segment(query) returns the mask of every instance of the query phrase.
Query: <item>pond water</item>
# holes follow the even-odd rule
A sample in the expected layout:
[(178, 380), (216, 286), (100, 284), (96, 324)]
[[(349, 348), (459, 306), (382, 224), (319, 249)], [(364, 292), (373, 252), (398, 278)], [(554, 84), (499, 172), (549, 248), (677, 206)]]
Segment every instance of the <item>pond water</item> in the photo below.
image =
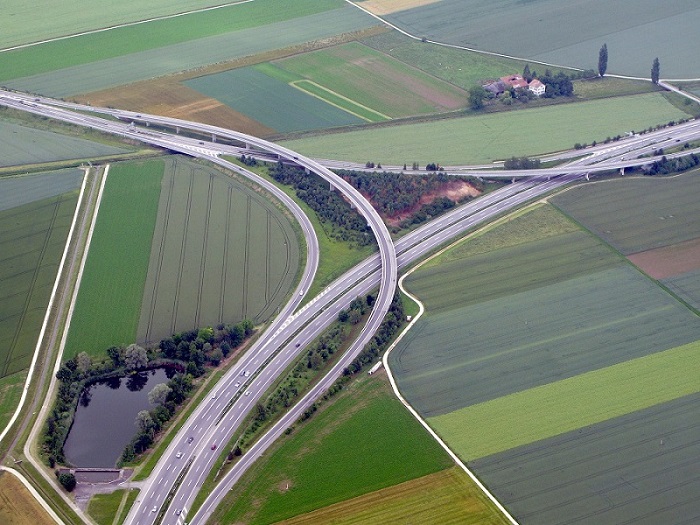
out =
[(124, 448), (138, 431), (135, 422), (137, 414), (142, 410), (149, 410), (153, 408), (148, 399), (148, 394), (158, 383), (166, 383), (175, 371), (157, 369), (138, 373), (124, 378), (115, 378), (95, 383), (85, 390), (81, 396), (72, 426), (64, 446), (64, 452), (67, 462), (76, 467), (91, 467), (114, 468)]

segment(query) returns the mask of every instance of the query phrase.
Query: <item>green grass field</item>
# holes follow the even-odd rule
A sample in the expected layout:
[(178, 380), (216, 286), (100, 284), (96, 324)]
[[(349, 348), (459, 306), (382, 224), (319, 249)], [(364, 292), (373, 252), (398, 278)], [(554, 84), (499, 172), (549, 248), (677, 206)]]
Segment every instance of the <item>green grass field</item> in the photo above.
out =
[(601, 44), (607, 43), (609, 51), (608, 72), (648, 78), (652, 60), (658, 56), (662, 66), (662, 74), (667, 78), (695, 78), (700, 66), (700, 62), (691, 39), (687, 39), (700, 20), (700, 11), (695, 3), (683, 1), (667, 2), (662, 6), (653, 0), (620, 0), (613, 11), (604, 0), (558, 4), (539, 2), (472, 0), (467, 6), (460, 0), (442, 0), (388, 15), (388, 20), (418, 36), (458, 45), (527, 58), (547, 63), (595, 69)]
[(391, 523), (410, 523), (414, 525), (446, 525), (450, 524), (479, 525), (506, 524), (507, 522), (501, 514), (493, 510), (492, 505), (481, 491), (477, 489), (465, 472), (457, 466), (444, 470), (355, 498), (280, 522), (285, 525), (319, 525), (331, 523), (335, 525), (383, 525)]
[(0, 126), (0, 167), (25, 165), (63, 160), (95, 158), (110, 155), (125, 153), (127, 149), (122, 149), (91, 141), (18, 125), (10, 122), (3, 121)]
[(364, 162), (369, 159), (388, 164), (439, 162), (445, 164), (486, 163), (514, 156), (533, 155), (572, 148), (575, 143), (588, 143), (631, 130), (640, 129), (688, 116), (668, 103), (660, 93), (597, 100), (573, 104), (568, 104), (398, 126), (388, 126), (281, 142), (287, 147), (314, 157)]
[(654, 354), (519, 392), (483, 403), (470, 406), (454, 412), (429, 419), (430, 424), (460, 457), (468, 461), (590, 425), (700, 391), (700, 382), (696, 367), (700, 341)]
[(18, 405), (27, 375), (25, 372), (19, 372), (9, 376), (0, 378), (0, 431), (4, 429), (9, 422), (14, 412)]
[(151, 161), (122, 163), (111, 166), (107, 179), (90, 248), (88, 255), (63, 357), (68, 360), (83, 351), (91, 355), (104, 355), (104, 351), (110, 346), (131, 343), (135, 341), (149, 261), (151, 245), (156, 219), (161, 180), (164, 167), (163, 160), (156, 159)]
[(275, 62), (276, 65), (296, 75), (309, 80), (374, 110), (392, 117), (400, 117), (459, 109), (466, 105), (467, 96), (466, 92), (395, 59), (357, 42), (294, 56)]
[[(219, 100), (235, 110), (279, 132), (319, 129), (365, 123), (362, 119), (291, 86), (286, 83), (266, 74), (264, 68), (248, 67), (231, 70), (186, 81), (187, 86), (205, 95)], [(237, 86), (234, 91), (230, 86)]]
[(221, 322), (232, 323), (248, 318), (258, 324), (271, 316), (288, 296), (299, 270), (300, 248), (298, 239), (287, 215), (255, 191), (214, 169), (191, 162), (183, 157), (173, 157), (167, 160), (161, 190), (137, 337), (137, 341), (156, 341), (173, 333), (202, 326), (215, 326)]
[[(81, 37), (57, 41), (18, 50), (0, 53), (0, 80), (7, 80), (126, 55), (216, 35), (258, 27), (277, 22), (305, 16), (343, 6), (342, 0), (296, 0), (293, 6), (283, 0), (257, 0), (252, 2), (204, 12), (86, 35)], [(118, 7), (131, 8), (136, 2), (131, 1)], [(139, 4), (139, 11), (150, 8)], [(43, 25), (48, 26), (51, 18), (47, 18)], [(93, 13), (101, 13), (96, 8)]]
[(84, 9), (84, 4), (78, 0), (70, 0), (58, 3), (47, 0), (42, 0), (29, 3), (19, 0), (7, 0), (3, 5), (6, 15), (0, 22), (0, 49), (29, 42), (35, 42), (56, 37), (162, 16), (169, 15), (220, 4), (211, 0), (156, 0), (145, 3), (134, 0), (115, 3), (108, 0), (98, 0), (91, 3), (91, 9)]
[(266, 456), (244, 477), (218, 509), (213, 519), (221, 523), (246, 523), (255, 524), (272, 523), (445, 469), (450, 466), (450, 459), (392, 394), (386, 381), (379, 376), (361, 378), (351, 388), (350, 392), (340, 397), (327, 409), (314, 415), (310, 423), (297, 429), (288, 437), (283, 438), (277, 448)]
[(699, 171), (670, 178), (641, 178), (617, 180), (582, 186), (562, 193), (550, 200), (553, 204), (625, 254), (629, 254), (682, 242), (698, 237), (698, 216), (700, 205), (696, 197), (700, 188)]
[(78, 191), (74, 191), (29, 203), (0, 212), (0, 281), (2, 285), (0, 293), (0, 372), (0, 377), (11, 375), (28, 367), (35, 348), (69, 230), (77, 203)]
[(95, 520), (98, 525), (113, 525), (116, 516), (124, 499), (126, 498), (122, 509), (121, 516), (116, 522), (117, 525), (121, 524), (125, 518), (128, 511), (138, 495), (140, 491), (133, 489), (128, 491), (124, 489), (118, 489), (113, 492), (102, 494), (98, 493), (92, 496), (89, 501), (87, 510), (91, 517)]
[[(245, 57), (272, 50), (300, 45), (313, 40), (332, 38), (342, 33), (352, 32), (376, 25), (376, 20), (356, 9), (334, 0), (319, 2), (308, 0), (290, 3), (277, 0), (254, 0), (256, 1), (191, 17), (207, 16), (215, 20), (186, 17), (87, 36), (7, 53), (0, 53), (0, 80), (8, 87), (57, 96), (65, 96), (86, 93)], [(259, 11), (254, 15), (238, 13), (248, 6)]]

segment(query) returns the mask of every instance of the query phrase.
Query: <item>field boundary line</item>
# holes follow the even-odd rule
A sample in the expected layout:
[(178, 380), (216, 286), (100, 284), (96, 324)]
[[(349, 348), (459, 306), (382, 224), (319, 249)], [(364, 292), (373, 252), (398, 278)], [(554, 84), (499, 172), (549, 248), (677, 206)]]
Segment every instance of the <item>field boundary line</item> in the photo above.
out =
[(368, 122), (372, 122), (370, 119), (352, 111), (349, 109), (333, 102), (319, 95), (305, 89), (297, 84), (306, 82), (322, 90), (345, 101), (349, 102), (358, 107), (368, 111), (388, 120), (393, 120), (391, 116), (386, 115), (332, 90), (309, 79), (301, 79), (290, 82), (289, 85), (296, 89), (325, 102), (330, 105), (342, 110)]
[(410, 293), (404, 288), (403, 283), (404, 279), (427, 262), (440, 255), (454, 244), (453, 243), (412, 268), (401, 277), (398, 282), (399, 289), (406, 295), (418, 304), (419, 308), (418, 314), (412, 319), (408, 325), (391, 344), (383, 356), (382, 361), (387, 373), (392, 389), (399, 400), (448, 454), (453, 460), (470, 478), (487, 497), (502, 513), (505, 518), (513, 525), (520, 525), (505, 508), (472, 472), (427, 423), (401, 394), (390, 368), (388, 358), (390, 353), (422, 316), (425, 311), (423, 303), (416, 297)]
[(78, 199), (62, 256), (58, 267), (56, 276), (44, 318), (28, 373), (18, 406), (9, 422), (0, 434), (0, 441), (2, 441), (16, 421), (25, 402), (38, 357), (40, 348), (43, 342), (61, 276), (68, 254), (74, 232), (87, 183), (87, 179), (88, 169), (85, 172)]
[(124, 23), (81, 32), (52, 38), (39, 41), (22, 44), (0, 49), (0, 53), (32, 47), (52, 42), (65, 40), (98, 33), (110, 31), (116, 29), (149, 23), (157, 21), (171, 19), (198, 13), (205, 12), (247, 3), (255, 1), (253, 0), (239, 0), (239, 1), (196, 9), (173, 14), (154, 17), (147, 19)]
[(24, 486), (28, 490), (32, 496), (57, 524), (62, 525), (66, 525), (46, 502), (38, 492), (21, 473), (11, 468), (1, 465), (0, 466), (0, 470), (7, 472), (17, 478)]

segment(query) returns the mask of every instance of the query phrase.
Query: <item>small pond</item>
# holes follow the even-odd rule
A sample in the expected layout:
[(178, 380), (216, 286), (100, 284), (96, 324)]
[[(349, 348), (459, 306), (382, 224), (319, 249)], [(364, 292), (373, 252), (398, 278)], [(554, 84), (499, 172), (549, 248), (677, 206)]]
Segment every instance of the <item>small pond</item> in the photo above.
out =
[(91, 467), (114, 468), (124, 448), (138, 431), (135, 422), (137, 414), (142, 410), (149, 410), (153, 408), (148, 399), (148, 394), (157, 384), (166, 383), (175, 372), (171, 370), (157, 369), (137, 373), (124, 378), (115, 378), (94, 383), (82, 393), (70, 432), (64, 446), (64, 452), (67, 462), (77, 467)]

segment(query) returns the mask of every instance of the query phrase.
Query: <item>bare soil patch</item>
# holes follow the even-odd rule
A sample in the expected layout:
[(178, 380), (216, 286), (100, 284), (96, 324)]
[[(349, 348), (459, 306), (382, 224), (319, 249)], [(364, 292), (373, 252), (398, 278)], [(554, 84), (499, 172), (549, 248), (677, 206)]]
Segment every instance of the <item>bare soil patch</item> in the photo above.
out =
[(694, 270), (700, 269), (700, 238), (661, 248), (649, 250), (630, 255), (629, 260), (650, 276), (656, 279), (666, 279), (672, 277)]
[(446, 197), (455, 202), (458, 202), (467, 197), (476, 197), (482, 193), (468, 182), (456, 180), (445, 184), (440, 190), (435, 191), (424, 194), (416, 205), (407, 211), (384, 219), (389, 226), (398, 226), (400, 222), (409, 217), (419, 210), (423, 205), (432, 203), (436, 199), (442, 197)]
[(417, 7), (421, 7), (440, 1), (438, 0), (366, 0), (357, 4), (360, 6), (377, 15), (385, 15)]

